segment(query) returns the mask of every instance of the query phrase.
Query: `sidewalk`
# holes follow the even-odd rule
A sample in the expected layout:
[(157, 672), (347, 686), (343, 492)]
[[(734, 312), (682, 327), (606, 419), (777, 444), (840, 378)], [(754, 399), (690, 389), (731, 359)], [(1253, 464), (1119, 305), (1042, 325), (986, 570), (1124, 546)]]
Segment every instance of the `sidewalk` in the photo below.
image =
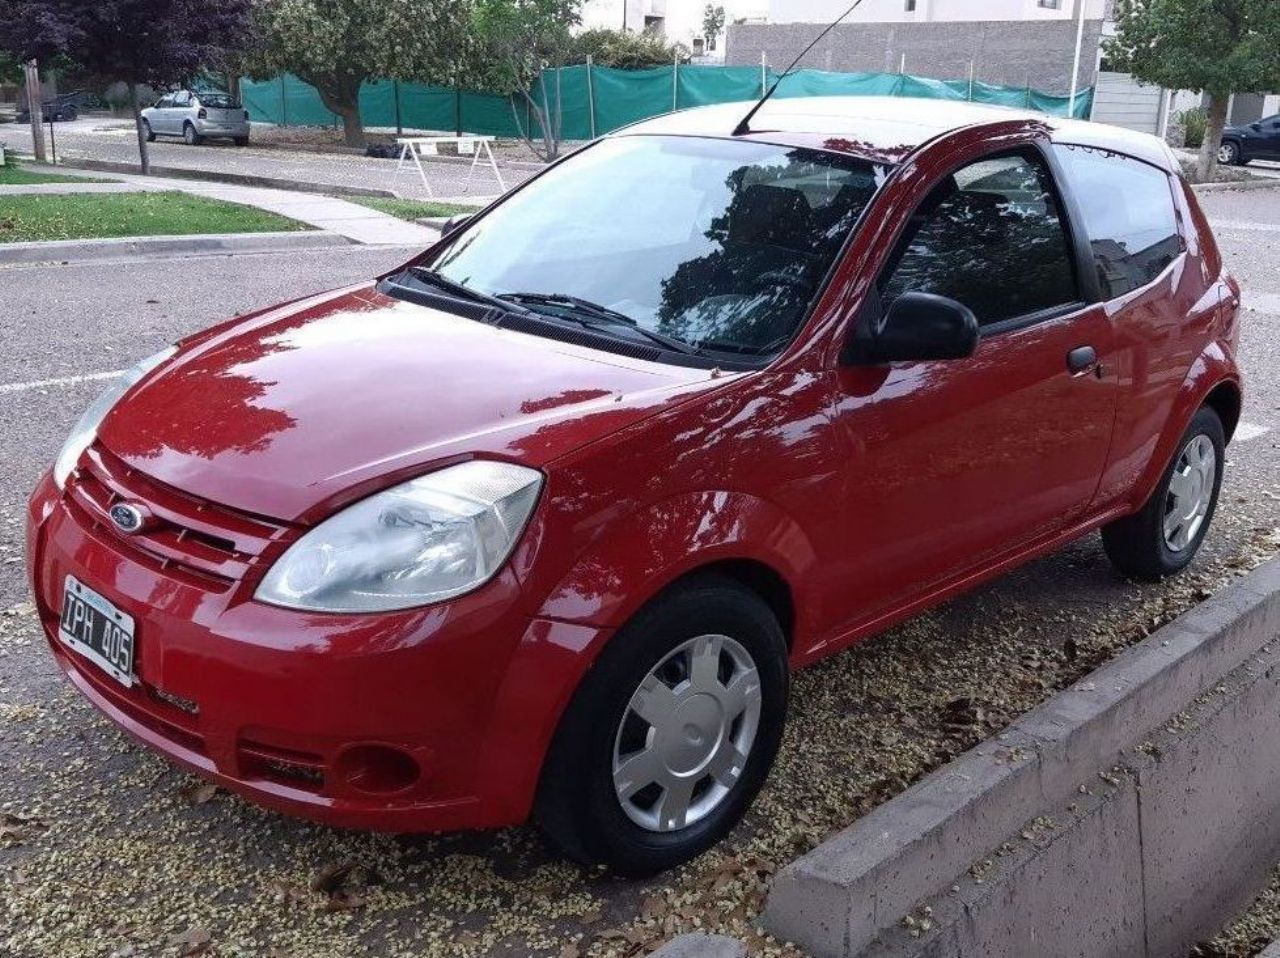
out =
[[(301, 192), (126, 174), (113, 174), (113, 183), (35, 184), (0, 187), (0, 196), (22, 194), (67, 194), (178, 191), (207, 198), (254, 207), (276, 213), (359, 243), (371, 245), (426, 246), (439, 238), (436, 231), (345, 200)], [(76, 171), (60, 167), (58, 172), (76, 176)]]

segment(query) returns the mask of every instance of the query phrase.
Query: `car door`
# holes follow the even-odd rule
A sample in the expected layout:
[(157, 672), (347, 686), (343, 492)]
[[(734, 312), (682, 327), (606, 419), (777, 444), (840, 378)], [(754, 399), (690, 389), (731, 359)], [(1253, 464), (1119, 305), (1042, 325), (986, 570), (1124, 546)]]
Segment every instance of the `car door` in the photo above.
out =
[(171, 132), (169, 128), (171, 110), (174, 98), (170, 94), (161, 97), (153, 106), (147, 118), (153, 132), (159, 134), (166, 134)]
[(1108, 364), (1114, 337), (1105, 309), (1081, 282), (1081, 252), (1048, 161), (1037, 149), (986, 158), (962, 167), (938, 183), (918, 209), (887, 262), (863, 312), (886, 309), (895, 297), (909, 290), (951, 296), (974, 311), (981, 328), (976, 353), (967, 359), (841, 368), (837, 416), (854, 449), (847, 516), (847, 582), (856, 617), (905, 601), (1055, 535), (1082, 519), (1094, 497), (1107, 461), (1116, 407), (1116, 382)]
[(174, 94), (172, 107), (169, 111), (169, 122), (168, 131), (178, 135), (182, 134), (187, 121), (193, 119), (192, 96), (190, 92), (184, 90)]
[(1265, 118), (1260, 121), (1261, 131), (1259, 140), (1258, 155), (1270, 159), (1280, 159), (1280, 115)]

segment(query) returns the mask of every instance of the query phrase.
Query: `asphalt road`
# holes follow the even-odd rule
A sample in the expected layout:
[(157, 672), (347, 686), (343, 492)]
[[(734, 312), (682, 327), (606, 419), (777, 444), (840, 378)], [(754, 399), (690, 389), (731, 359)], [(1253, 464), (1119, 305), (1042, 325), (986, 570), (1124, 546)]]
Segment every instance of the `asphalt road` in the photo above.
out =
[[(1250, 378), (1244, 425), (1230, 450), (1222, 502), (1203, 554), (1188, 573), (1160, 585), (1130, 584), (1111, 571), (1095, 535), (799, 675), (779, 766), (746, 822), (723, 846), (682, 870), (651, 882), (622, 882), (558, 862), (531, 828), (437, 838), (398, 838), (339, 832), (281, 817), (220, 793), (214, 794), (123, 737), (67, 689), (43, 647), (21, 573), (23, 504), (29, 489), (101, 382), (75, 378), (120, 369), (184, 333), (231, 314), (372, 275), (408, 253), (369, 249), (0, 269), (0, 576), (0, 954), (17, 958), (195, 954), (323, 958), (363, 955), (624, 955), (681, 931), (707, 926), (750, 937), (769, 876), (778, 867), (1270, 555), (1280, 551), (1280, 189), (1206, 198), (1230, 267), (1245, 285), (1244, 362)], [(761, 938), (751, 939), (761, 952), (785, 950)]]
[[(404, 197), (424, 199), (429, 196), (419, 177), (408, 166), (397, 175), (395, 161), (342, 154), (328, 154), (255, 147), (236, 148), (229, 140), (211, 140), (199, 146), (188, 146), (176, 137), (161, 137), (148, 146), (153, 166), (204, 170), (281, 178), (310, 184), (351, 186), (391, 190)], [(137, 164), (139, 152), (132, 122), (99, 117), (88, 117), (54, 125), (58, 158), (63, 159), (96, 159)], [(469, 187), (466, 182), (468, 167), (455, 162), (425, 161), (428, 178), (436, 197), (494, 196), (503, 192), (488, 165), (479, 166)], [(0, 142), (15, 150), (31, 153), (30, 126), (15, 123), (0, 126)], [(503, 178), (508, 189), (529, 177), (532, 171), (525, 166), (514, 166), (500, 162)]]

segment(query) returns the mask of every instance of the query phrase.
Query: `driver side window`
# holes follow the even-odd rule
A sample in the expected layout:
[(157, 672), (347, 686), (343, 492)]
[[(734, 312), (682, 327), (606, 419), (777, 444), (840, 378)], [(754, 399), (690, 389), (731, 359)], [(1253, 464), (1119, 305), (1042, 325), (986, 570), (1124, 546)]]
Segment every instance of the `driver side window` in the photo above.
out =
[(981, 160), (961, 169), (945, 179), (917, 209), (878, 286), (886, 310), (896, 297), (908, 291), (926, 292), (953, 298), (972, 310), (983, 327), (1078, 302), (1079, 298), (1072, 249), (1049, 173), (1038, 158), (1017, 154)]

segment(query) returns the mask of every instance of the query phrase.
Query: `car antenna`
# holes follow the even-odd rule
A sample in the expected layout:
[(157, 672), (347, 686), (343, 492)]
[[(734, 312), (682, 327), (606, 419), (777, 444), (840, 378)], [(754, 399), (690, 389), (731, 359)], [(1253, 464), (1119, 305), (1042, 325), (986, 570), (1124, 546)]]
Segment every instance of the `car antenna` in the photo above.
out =
[(829, 33), (855, 10), (861, 4), (862, 0), (856, 0), (844, 13), (824, 29), (792, 62), (783, 72), (765, 94), (743, 118), (735, 128), (732, 135), (737, 136), (745, 135), (750, 132), (750, 122), (763, 105), (774, 95), (781, 83), (795, 68), (804, 57)]

